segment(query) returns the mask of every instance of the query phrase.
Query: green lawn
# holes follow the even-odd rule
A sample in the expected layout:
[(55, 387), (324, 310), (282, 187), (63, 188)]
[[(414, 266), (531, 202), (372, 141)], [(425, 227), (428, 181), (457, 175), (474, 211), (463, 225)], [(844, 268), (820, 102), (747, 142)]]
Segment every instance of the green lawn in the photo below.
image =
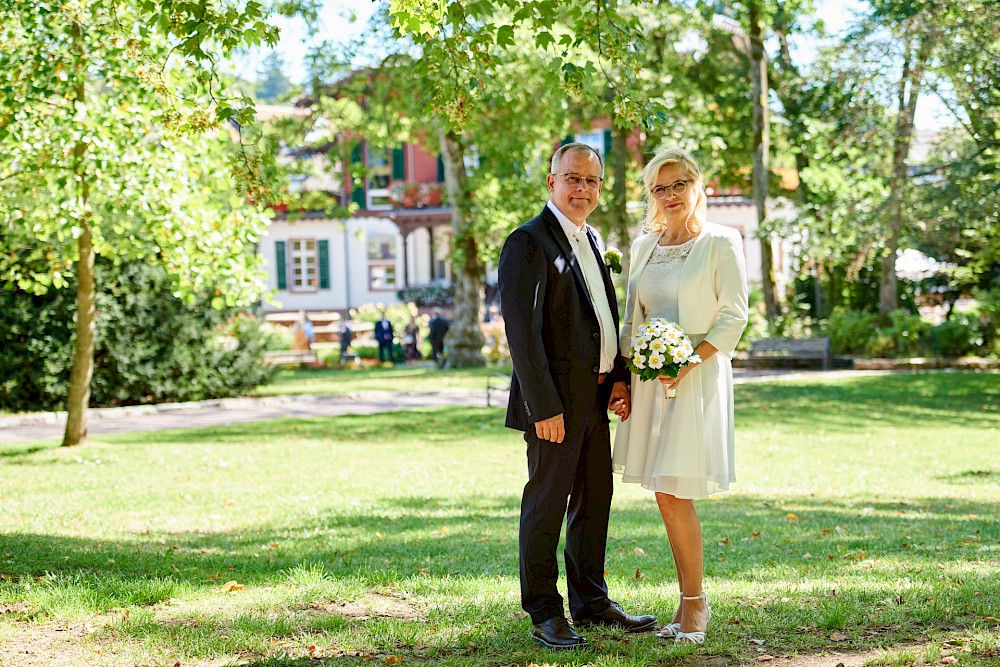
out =
[[(827, 383), (771, 382), (737, 387), (737, 491), (698, 504), (705, 526), (706, 587), (715, 611), (704, 648), (676, 648), (651, 636), (590, 630), (591, 649), (571, 654), (546, 652), (532, 644), (518, 600), (516, 533), (519, 497), (525, 474), (523, 443), (515, 432), (503, 429), (500, 409), (457, 408), (117, 436), (74, 451), (48, 443), (0, 445), (0, 665), (34, 665), (23, 651), (52, 652), (60, 665), (279, 665), (336, 664), (528, 665), (533, 662), (599, 666), (667, 665), (713, 657), (712, 665), (752, 663), (759, 658), (881, 649), (870, 665), (934, 665), (950, 653), (964, 666), (994, 665), (1000, 652), (1000, 455), (1000, 374), (937, 373), (860, 378)], [(669, 618), (677, 596), (669, 550), (649, 492), (618, 485), (613, 509), (607, 568), (612, 594), (627, 608)]]
[(488, 377), (493, 386), (505, 383), (499, 376), (510, 376), (510, 366), (494, 366), (470, 369), (442, 370), (428, 363), (423, 363), (418, 366), (370, 367), (341, 369), (311, 368), (280, 370), (272, 383), (257, 388), (252, 395), (261, 396), (304, 394), (342, 394), (366, 391), (408, 392), (435, 391), (454, 389), (485, 389)]

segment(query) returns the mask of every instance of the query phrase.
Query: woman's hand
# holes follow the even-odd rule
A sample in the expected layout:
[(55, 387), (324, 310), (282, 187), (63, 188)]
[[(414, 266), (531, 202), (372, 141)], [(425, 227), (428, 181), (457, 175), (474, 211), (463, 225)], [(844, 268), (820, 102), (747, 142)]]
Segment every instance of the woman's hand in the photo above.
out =
[(676, 390), (679, 384), (687, 374), (691, 372), (698, 364), (687, 364), (682, 366), (678, 374), (678, 378), (672, 378), (668, 376), (659, 376), (659, 381), (669, 389), (674, 389)]

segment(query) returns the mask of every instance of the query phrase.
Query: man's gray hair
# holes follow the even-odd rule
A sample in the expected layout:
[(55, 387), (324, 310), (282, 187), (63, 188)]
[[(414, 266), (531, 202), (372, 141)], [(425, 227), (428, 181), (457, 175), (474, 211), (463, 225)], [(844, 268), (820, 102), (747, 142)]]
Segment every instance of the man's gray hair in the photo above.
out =
[(550, 173), (555, 173), (554, 170), (561, 160), (564, 154), (571, 151), (588, 152), (593, 153), (597, 158), (601, 167), (601, 171), (602, 177), (604, 172), (604, 165), (603, 160), (599, 152), (590, 145), (576, 142), (570, 142), (559, 147), (552, 156), (550, 162)]

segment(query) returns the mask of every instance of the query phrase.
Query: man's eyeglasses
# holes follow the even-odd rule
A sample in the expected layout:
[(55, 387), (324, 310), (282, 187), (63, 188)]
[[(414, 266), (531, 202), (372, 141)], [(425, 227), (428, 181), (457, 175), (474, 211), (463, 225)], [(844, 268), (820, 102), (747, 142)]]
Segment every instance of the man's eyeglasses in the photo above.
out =
[(603, 178), (595, 177), (585, 177), (571, 173), (554, 173), (552, 175), (564, 177), (568, 185), (575, 188), (581, 184), (585, 184), (586, 188), (592, 190), (597, 190), (603, 181)]
[(660, 185), (652, 188), (651, 193), (656, 199), (665, 199), (671, 191), (674, 195), (679, 196), (683, 195), (687, 190), (689, 184), (693, 182), (693, 179), (689, 179), (676, 182), (668, 186), (666, 185)]

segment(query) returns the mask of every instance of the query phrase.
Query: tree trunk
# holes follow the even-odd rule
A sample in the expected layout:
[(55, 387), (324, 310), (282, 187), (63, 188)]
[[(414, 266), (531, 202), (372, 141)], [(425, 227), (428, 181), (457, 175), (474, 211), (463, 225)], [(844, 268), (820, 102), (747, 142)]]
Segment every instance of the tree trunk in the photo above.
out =
[(890, 313), (898, 307), (898, 283), (895, 266), (900, 241), (905, 224), (903, 205), (904, 192), (907, 181), (907, 160), (913, 132), (915, 110), (920, 90), (923, 69), (929, 57), (932, 39), (924, 36), (916, 53), (908, 52), (903, 64), (902, 75), (898, 84), (898, 110), (893, 150), (892, 176), (890, 181), (889, 226), (885, 251), (881, 264), (879, 314), (883, 322), (887, 322)]
[[(67, 421), (62, 446), (72, 446), (84, 443), (87, 437), (87, 412), (91, 390), (94, 360), (94, 312), (95, 289), (94, 276), (95, 256), (91, 229), (85, 212), (89, 197), (89, 183), (84, 162), (87, 144), (80, 140), (73, 149), (79, 208), (82, 218), (76, 222), (82, 231), (78, 241), (76, 321), (74, 357), (67, 400)], [(72, 38), (82, 64), (82, 28), (75, 22), (72, 28)], [(75, 103), (83, 103), (85, 96), (83, 67), (80, 63), (78, 72), (79, 82), (76, 87)]]
[(448, 367), (459, 368), (484, 366), (486, 362), (481, 351), (485, 342), (481, 327), (484, 300), (483, 289), (484, 270), (478, 255), (478, 245), (469, 215), (470, 204), (466, 184), (463, 147), (459, 137), (451, 131), (446, 133), (439, 130), (445, 174), (445, 180), (452, 211), (452, 262), (455, 293), (455, 308), (453, 320), (445, 340)]
[(752, 98), (753, 109), (752, 120), (753, 144), (753, 196), (757, 213), (758, 231), (761, 247), (761, 268), (766, 317), (772, 326), (782, 310), (774, 272), (774, 261), (770, 233), (766, 231), (769, 166), (769, 118), (767, 60), (763, 45), (764, 28), (759, 1), (749, 2), (749, 26)]
[(631, 235), (631, 223), (627, 210), (627, 186), (628, 150), (626, 140), (629, 134), (625, 129), (613, 126), (611, 130), (612, 134), (611, 154), (608, 163), (614, 176), (611, 191), (611, 198), (609, 203), (610, 223), (611, 228), (607, 244), (616, 246), (622, 253), (622, 277), (628, 277), (630, 255)]
[(71, 446), (84, 443), (87, 437), (87, 412), (91, 390), (94, 358), (94, 307), (95, 289), (94, 274), (95, 254), (92, 243), (91, 229), (84, 223), (84, 231), (78, 240), (79, 258), (77, 264), (77, 283), (76, 328), (74, 355), (67, 401), (67, 421), (62, 446)]

